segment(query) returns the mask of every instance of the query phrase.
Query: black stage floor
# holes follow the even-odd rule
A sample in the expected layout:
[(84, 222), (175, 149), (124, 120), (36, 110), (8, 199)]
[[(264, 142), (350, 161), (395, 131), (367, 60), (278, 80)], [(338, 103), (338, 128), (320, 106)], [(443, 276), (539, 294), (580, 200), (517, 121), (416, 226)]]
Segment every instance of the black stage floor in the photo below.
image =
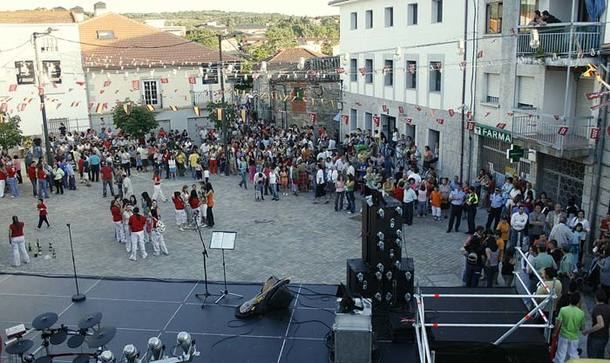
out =
[[(158, 335), (168, 348), (175, 344), (177, 332), (184, 331), (191, 333), (201, 354), (194, 362), (254, 362), (298, 363), (303, 362), (329, 362), (329, 353), (325, 338), (334, 321), (334, 315), (336, 285), (322, 285), (292, 284), (289, 288), (296, 294), (289, 310), (246, 321), (234, 319), (234, 307), (256, 295), (262, 284), (231, 284), (228, 291), (244, 295), (243, 299), (232, 297), (217, 306), (210, 300), (203, 310), (195, 294), (203, 292), (203, 282), (137, 280), (126, 279), (83, 278), (79, 280), (81, 291), (86, 293), (87, 301), (77, 304), (71, 303), (71, 297), (74, 292), (74, 281), (70, 278), (17, 275), (0, 275), (0, 333), (4, 339), (4, 329), (22, 323), (29, 327), (34, 317), (45, 312), (54, 312), (60, 315), (56, 328), (61, 323), (74, 328), (82, 316), (96, 312), (103, 312), (102, 326), (115, 326), (118, 330), (116, 336), (107, 347), (119, 360), (124, 344), (134, 344), (140, 352), (145, 352), (148, 339)], [(412, 344), (394, 344), (389, 342), (379, 344), (380, 362), (416, 362), (416, 347)], [(62, 345), (54, 348), (53, 352), (75, 352)], [(210, 292), (217, 293), (222, 289), (220, 284), (210, 284)], [(67, 363), (72, 358), (64, 358)]]

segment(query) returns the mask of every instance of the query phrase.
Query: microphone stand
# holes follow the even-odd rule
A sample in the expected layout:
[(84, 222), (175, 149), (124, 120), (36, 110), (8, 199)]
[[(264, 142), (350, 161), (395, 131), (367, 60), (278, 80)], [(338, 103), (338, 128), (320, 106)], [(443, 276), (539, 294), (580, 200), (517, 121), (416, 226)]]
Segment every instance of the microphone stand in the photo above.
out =
[(197, 231), (203, 248), (202, 255), (203, 260), (204, 282), (205, 289), (204, 293), (199, 293), (194, 295), (202, 302), (201, 308), (204, 309), (206, 301), (210, 296), (217, 296), (219, 295), (209, 293), (208, 287), (207, 264), (208, 251), (207, 251), (198, 220), (198, 216), (199, 212), (198, 210), (194, 212), (194, 220)]
[(85, 301), (86, 300), (86, 296), (85, 295), (80, 293), (76, 268), (75, 261), (73, 246), (72, 234), (71, 231), (71, 224), (68, 223), (67, 226), (69, 234), (69, 238), (71, 251), (71, 255), (73, 268), (73, 273), (76, 289), (76, 294), (72, 296), (72, 301), (76, 303)]

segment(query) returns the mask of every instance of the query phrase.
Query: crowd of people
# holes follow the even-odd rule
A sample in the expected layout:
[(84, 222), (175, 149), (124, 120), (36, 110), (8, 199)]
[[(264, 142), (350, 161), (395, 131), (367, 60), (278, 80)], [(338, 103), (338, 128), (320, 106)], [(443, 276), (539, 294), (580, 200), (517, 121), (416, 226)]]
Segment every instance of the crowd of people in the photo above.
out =
[[(535, 191), (531, 183), (516, 177), (506, 177), (500, 185), (495, 176), (484, 170), (468, 182), (462, 182), (459, 177), (441, 177), (437, 171), (438, 153), (427, 146), (420, 150), (411, 139), (394, 130), (388, 138), (383, 132), (369, 132), (358, 129), (344, 136), (342, 144), (323, 127), (298, 127), (278, 128), (263, 122), (236, 122), (230, 130), (230, 142), (225, 149), (215, 129), (203, 130), (196, 136), (185, 132), (159, 130), (143, 138), (132, 138), (108, 128), (78, 133), (63, 132), (52, 139), (53, 163), (46, 163), (40, 141), (36, 140), (24, 157), (25, 175), (21, 173), (22, 160), (17, 156), (4, 155), (0, 168), (0, 194), (6, 189), (13, 198), (21, 197), (20, 185), (26, 176), (32, 184), (32, 194), (39, 199), (39, 229), (45, 222), (49, 227), (48, 210), (44, 202), (53, 191), (57, 194), (102, 182), (102, 197), (113, 196), (110, 208), (114, 229), (114, 240), (124, 245), (129, 259), (135, 261), (139, 250), (141, 258), (147, 258), (146, 243), (150, 242), (154, 255), (169, 254), (163, 235), (165, 227), (158, 204), (172, 200), (177, 228), (181, 231), (194, 228), (214, 226), (214, 190), (210, 181), (213, 176), (221, 174), (240, 174), (239, 188), (253, 189), (255, 200), (263, 202), (268, 196), (273, 202), (292, 195), (313, 191), (315, 203), (332, 203), (336, 212), (356, 213), (358, 195), (367, 196), (374, 188), (403, 202), (405, 225), (411, 226), (416, 218), (441, 223), (447, 219), (447, 233), (460, 231), (462, 219), (466, 220), (468, 236), (462, 250), (464, 261), (463, 281), (465, 286), (476, 287), (483, 280), (488, 287), (500, 285), (499, 276), (507, 287), (513, 284), (513, 271), (523, 268), (530, 277), (531, 291), (538, 290), (538, 277), (552, 282), (558, 295), (562, 286), (570, 286), (583, 261), (585, 243), (590, 237), (591, 226), (584, 213), (573, 199), (564, 206), (549, 199), (545, 193)], [(11, 227), (15, 265), (28, 261), (27, 252), (22, 247), (23, 225), (16, 216)], [(610, 260), (598, 253), (599, 286), (610, 296)], [(137, 197), (131, 179), (132, 173), (151, 173), (152, 197), (144, 190)], [(192, 180), (166, 197), (162, 186), (163, 180)], [(476, 226), (476, 216), (483, 210), (488, 214), (485, 226)], [(520, 248), (529, 263), (519, 264)]]

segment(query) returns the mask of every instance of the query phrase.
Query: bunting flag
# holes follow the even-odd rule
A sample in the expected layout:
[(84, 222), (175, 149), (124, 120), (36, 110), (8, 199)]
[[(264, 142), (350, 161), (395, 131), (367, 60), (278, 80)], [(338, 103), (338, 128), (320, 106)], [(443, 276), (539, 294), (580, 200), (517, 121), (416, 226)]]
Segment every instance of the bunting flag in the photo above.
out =
[(89, 108), (87, 109), (91, 111), (94, 105), (94, 103), (89, 103), (88, 107)]
[(405, 118), (405, 121), (407, 125), (412, 125), (413, 121), (413, 119), (409, 117)]
[(487, 111), (484, 116), (484, 118), (488, 117), (491, 113), (490, 111)]
[(554, 116), (553, 114), (554, 119), (557, 121), (560, 119), (560, 115), (555, 114)]
[(591, 129), (590, 138), (594, 140), (598, 140), (599, 138), (600, 133), (601, 129), (596, 127), (595, 127)]
[(103, 105), (100, 103), (98, 103), (96, 107), (96, 113), (101, 113)]
[(421, 112), (422, 108), (419, 106), (415, 106), (416, 110), (419, 112)]
[(495, 126), (500, 129), (505, 129), (505, 128), (507, 124), (505, 123), (499, 123)]
[(399, 114), (404, 114), (404, 107), (402, 106), (398, 106)]
[(86, 82), (84, 81), (76, 81), (75, 83), (80, 86), (84, 86)]
[(372, 117), (375, 127), (379, 127), (380, 125), (380, 120), (381, 120), (380, 116), (375, 115)]
[(316, 124), (317, 118), (317, 114), (312, 112), (313, 113), (309, 113), (310, 120), (312, 124)]
[(569, 128), (567, 127), (560, 127), (558, 131), (558, 133), (560, 136), (564, 136), (568, 134)]
[(0, 112), (5, 113), (6, 113), (8, 108), (8, 104), (5, 102), (6, 103), (1, 103), (0, 106)]
[(171, 111), (176, 112), (178, 111), (177, 107), (173, 105), (170, 106)]
[(363, 77), (364, 76), (365, 76), (367, 72), (367, 69), (365, 67), (361, 67), (360, 69), (359, 67), (359, 71)]
[(139, 90), (140, 88), (140, 81), (138, 80), (132, 80), (132, 90)]
[(191, 84), (196, 84), (196, 77), (194, 76), (189, 76), (188, 79), (188, 83)]
[(449, 111), (448, 112), (450, 117), (454, 117), (455, 113), (455, 110), (451, 108), (447, 110)]
[(146, 105), (147, 109), (151, 112), (154, 112), (155, 110), (154, 106), (152, 104), (148, 104)]
[[(62, 103), (58, 103), (56, 107), (56, 109), (59, 109), (61, 107)], [(26, 105), (25, 103), (24, 105)]]
[(130, 115), (131, 111), (131, 105), (127, 103), (125, 103), (121, 106), (123, 106), (123, 109), (126, 115)]
[(200, 108), (198, 106), (194, 106), (193, 108), (194, 112), (197, 116), (200, 116), (201, 114)]
[(108, 87), (110, 86), (112, 82), (109, 80), (105, 80), (103, 84), (103, 87)]
[(161, 84), (165, 84), (169, 83), (169, 82), (168, 78), (160, 78), (160, 82)]
[(218, 121), (222, 121), (223, 119), (223, 110), (222, 108), (218, 108), (216, 109), (217, 113), (217, 119)]
[(11, 92), (15, 92), (17, 89), (17, 84), (12, 84), (8, 86), (10, 87), (9, 88), (8, 91)]
[(466, 125), (467, 130), (472, 131), (475, 129), (475, 122), (469, 121), (468, 121)]
[(350, 124), (349, 123), (349, 116), (347, 115), (343, 115), (342, 114), (341, 119), (344, 123), (346, 125)]
[(441, 118), (437, 118), (436, 121), (438, 124), (443, 125), (445, 121), (445, 120)]
[(385, 104), (383, 104), (382, 107), (383, 112), (385, 113), (389, 113), (389, 107)]

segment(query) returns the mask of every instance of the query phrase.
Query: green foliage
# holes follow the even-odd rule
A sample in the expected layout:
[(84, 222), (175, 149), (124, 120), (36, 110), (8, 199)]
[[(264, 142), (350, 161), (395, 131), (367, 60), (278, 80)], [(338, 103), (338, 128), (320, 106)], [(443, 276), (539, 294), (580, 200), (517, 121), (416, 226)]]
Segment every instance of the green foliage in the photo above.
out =
[(187, 32), (186, 38), (192, 41), (197, 42), (209, 48), (218, 49), (218, 40), (216, 34), (212, 30), (206, 29), (198, 29)]
[(22, 139), (22, 130), (18, 127), (21, 120), (19, 116), (14, 116), (10, 117), (3, 112), (0, 117), (3, 121), (0, 124), (0, 145), (4, 151), (21, 144)]
[(224, 118), (227, 125), (231, 125), (235, 121), (237, 120), (237, 111), (234, 105), (226, 102), (224, 104), (220, 101), (213, 102), (209, 102), (206, 107), (210, 119), (215, 122), (216, 128), (220, 129), (222, 126), (222, 122), (218, 119), (218, 115), (217, 110), (220, 108), (224, 109)]
[[(146, 107), (133, 104), (132, 102), (127, 101), (124, 103), (117, 103), (113, 110), (113, 120), (115, 127), (120, 128), (129, 135), (136, 137), (141, 137), (146, 135), (150, 131), (158, 127), (158, 123), (155, 118), (155, 114)], [(129, 113), (125, 113), (124, 104), (128, 105)]]

